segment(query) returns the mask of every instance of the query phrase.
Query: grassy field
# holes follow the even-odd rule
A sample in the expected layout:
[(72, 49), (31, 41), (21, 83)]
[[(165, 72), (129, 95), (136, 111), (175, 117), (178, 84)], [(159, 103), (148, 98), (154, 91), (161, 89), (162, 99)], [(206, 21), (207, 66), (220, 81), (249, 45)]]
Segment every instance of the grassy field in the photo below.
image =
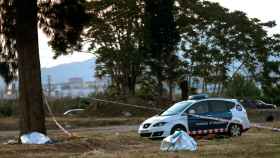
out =
[[(55, 118), (65, 127), (67, 128), (71, 128), (92, 127), (108, 126), (121, 125), (133, 125), (140, 124), (146, 118), (142, 117), (118, 117), (104, 118), (98, 117), (100, 118), (90, 117), (59, 117)], [(4, 118), (0, 118), (0, 131), (4, 131), (17, 130), (18, 128), (18, 119), (13, 117), (8, 117)], [(48, 117), (46, 120), (46, 123), (47, 129), (58, 129), (52, 119)]]
[[(130, 125), (138, 125), (146, 118), (140, 117), (123, 117), (105, 118), (83, 117), (59, 117), (57, 118), (61, 124), (69, 129), (77, 129), (74, 130), (78, 137), (74, 139), (69, 139), (59, 131), (54, 129), (57, 129), (51, 119), (47, 117), (47, 126), (49, 130), (49, 136), (57, 143), (49, 145), (7, 145), (1, 144), (11, 139), (15, 139), (18, 134), (16, 130), (18, 128), (17, 119), (11, 117), (9, 118), (0, 118), (0, 157), (3, 158), (63, 158), (146, 158), (204, 158), (280, 158), (280, 133), (273, 132), (268, 130), (252, 129), (245, 133), (241, 137), (233, 138), (203, 138), (197, 139), (199, 146), (198, 151), (194, 152), (185, 151), (183, 152), (161, 152), (159, 149), (161, 140), (152, 140), (140, 138), (135, 130), (136, 126)], [(252, 122), (263, 122), (265, 125), (273, 127), (280, 127), (279, 115), (278, 111), (248, 111), (249, 117)], [(265, 123), (265, 118), (270, 115), (275, 116), (276, 123)]]
[[(198, 151), (194, 152), (185, 151), (183, 152), (162, 152), (159, 150), (160, 140), (152, 140), (140, 138), (135, 131), (121, 132), (117, 130), (102, 131), (86, 130), (81, 130), (76, 133), (81, 138), (69, 139), (57, 131), (49, 134), (51, 138), (58, 141), (56, 144), (48, 145), (0, 145), (0, 157), (3, 158), (30, 158), (64, 158), (68, 157), (75, 158), (185, 158), (183, 157), (192, 158), (271, 158), (280, 158), (280, 133), (278, 133), (266, 130), (255, 129), (251, 129), (240, 137), (232, 138), (214, 138), (208, 139), (202, 138), (198, 140)], [(269, 124), (268, 125), (276, 127), (280, 127), (280, 122)]]

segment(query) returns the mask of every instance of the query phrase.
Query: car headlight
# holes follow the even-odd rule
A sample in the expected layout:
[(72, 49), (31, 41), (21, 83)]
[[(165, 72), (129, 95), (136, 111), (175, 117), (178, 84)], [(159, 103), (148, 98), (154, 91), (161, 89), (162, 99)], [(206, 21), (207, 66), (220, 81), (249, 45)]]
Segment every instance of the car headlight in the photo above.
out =
[(168, 122), (159, 122), (155, 124), (154, 123), (153, 127), (158, 127), (163, 126)]

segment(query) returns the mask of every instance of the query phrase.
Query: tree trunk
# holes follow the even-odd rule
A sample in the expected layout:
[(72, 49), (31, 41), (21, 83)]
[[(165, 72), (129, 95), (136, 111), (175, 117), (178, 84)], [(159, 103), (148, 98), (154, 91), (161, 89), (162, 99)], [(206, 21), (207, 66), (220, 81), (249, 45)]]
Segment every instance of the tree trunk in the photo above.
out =
[(214, 88), (212, 93), (213, 93), (214, 96), (216, 94), (217, 84), (218, 83), (214, 82)]
[(216, 95), (219, 96), (220, 88), (221, 88), (220, 83), (221, 82), (216, 83), (218, 84), (217, 91)]
[(38, 43), (37, 13), (37, 0), (16, 0), (16, 46), (18, 54), (18, 58), (19, 82), (19, 97), (20, 119), (20, 134), (24, 134), (33, 131), (41, 132), (42, 133), (46, 133), (45, 120), (45, 115), (43, 106), (42, 91), (41, 78), (40, 65)]
[(202, 88), (202, 93), (206, 92), (205, 91), (205, 79), (203, 79)]
[(163, 90), (163, 85), (161, 80), (159, 80), (158, 83), (158, 93), (160, 97), (163, 97), (163, 92), (164, 88)]
[(173, 101), (173, 92), (174, 86), (172, 81), (169, 81), (169, 100), (172, 101)]
[(189, 82), (187, 80), (183, 80), (180, 84), (181, 94), (181, 99), (183, 100), (187, 100), (188, 99), (189, 91), (188, 92), (189, 88), (188, 89)]
[(135, 91), (136, 81), (136, 75), (135, 77), (134, 75), (130, 77), (129, 80), (129, 94), (133, 96), (135, 95)]

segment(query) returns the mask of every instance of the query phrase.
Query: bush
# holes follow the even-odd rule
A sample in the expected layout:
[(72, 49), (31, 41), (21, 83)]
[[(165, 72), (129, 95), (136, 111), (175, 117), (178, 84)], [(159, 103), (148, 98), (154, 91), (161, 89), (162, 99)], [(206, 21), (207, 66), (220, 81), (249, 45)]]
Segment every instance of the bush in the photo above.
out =
[(156, 87), (153, 85), (156, 85), (155, 81), (151, 79), (147, 80), (145, 80), (141, 81), (141, 82), (136, 89), (136, 96), (137, 96), (143, 99), (152, 100), (157, 93), (156, 91)]
[(233, 78), (233, 79), (227, 82), (225, 89), (225, 94), (227, 97), (231, 97), (239, 99), (246, 98), (250, 98), (255, 99), (260, 98), (261, 94), (261, 90), (257, 87), (255, 82), (251, 80), (246, 80), (242, 75), (238, 74)]
[(16, 115), (17, 111), (17, 105), (16, 101), (12, 100), (1, 100), (0, 103), (0, 117), (9, 117), (15, 115)]
[[(156, 111), (144, 109), (132, 107), (111, 103), (99, 102), (93, 100), (89, 98), (74, 98), (52, 99), (48, 99), (48, 103), (50, 106), (53, 112), (56, 116), (62, 116), (65, 111), (72, 109), (87, 109), (83, 112), (79, 113), (79, 115), (74, 116), (97, 117), (121, 117), (126, 116), (127, 112), (133, 116), (141, 117), (144, 116), (151, 116), (159, 113)], [(98, 96), (98, 98), (110, 101), (115, 101), (115, 102), (131, 104), (136, 105), (140, 105), (150, 107), (161, 108), (165, 108), (171, 105), (168, 101), (161, 98), (159, 99), (153, 98), (156, 100), (147, 100), (140, 97), (126, 96), (118, 96), (114, 97), (110, 96)], [(16, 116), (18, 112), (17, 104), (17, 100), (2, 100), (0, 103), (0, 117), (5, 117)], [(48, 115), (48, 109), (44, 106), (46, 114)]]
[(72, 109), (87, 109), (89, 106), (91, 102), (88, 98), (73, 98), (75, 99), (69, 98), (62, 98), (64, 99), (59, 99), (51, 100), (50, 99), (49, 104), (53, 112), (57, 115), (61, 115), (66, 111)]

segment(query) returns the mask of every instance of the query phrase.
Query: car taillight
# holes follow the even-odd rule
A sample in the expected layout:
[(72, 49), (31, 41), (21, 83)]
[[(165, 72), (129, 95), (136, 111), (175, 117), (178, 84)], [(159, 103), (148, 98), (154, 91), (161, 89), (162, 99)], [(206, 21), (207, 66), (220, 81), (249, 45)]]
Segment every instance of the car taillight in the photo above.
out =
[(243, 109), (241, 105), (236, 105), (236, 110), (238, 111), (242, 111)]

